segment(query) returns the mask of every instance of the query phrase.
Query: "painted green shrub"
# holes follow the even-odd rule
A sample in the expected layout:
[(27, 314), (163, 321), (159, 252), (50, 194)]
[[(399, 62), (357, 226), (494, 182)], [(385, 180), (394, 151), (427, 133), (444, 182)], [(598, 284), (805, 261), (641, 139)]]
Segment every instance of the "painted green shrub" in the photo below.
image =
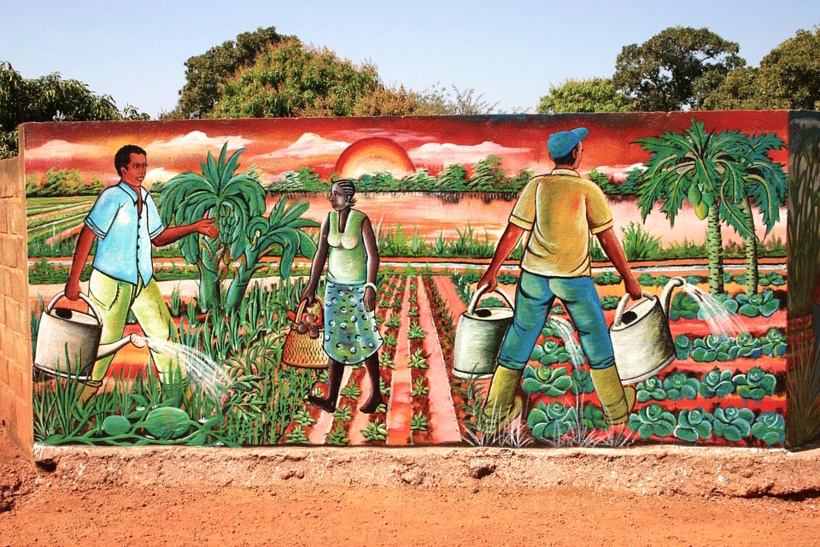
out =
[(744, 408), (728, 407), (724, 409), (720, 408), (716, 408), (713, 415), (713, 430), (716, 436), (725, 438), (728, 441), (737, 442), (744, 438), (750, 437), (751, 431), (751, 425), (755, 418), (754, 414), (751, 410)]
[(541, 345), (536, 345), (534, 348), (530, 358), (531, 361), (537, 361), (541, 364), (546, 366), (558, 363), (566, 363), (570, 362), (570, 356), (566, 349), (560, 344), (552, 340), (547, 340)]
[(663, 386), (663, 382), (656, 376), (653, 376), (639, 383), (636, 390), (636, 395), (637, 401), (643, 403), (652, 400), (662, 401), (666, 400), (667, 396)]
[(758, 293), (748, 296), (744, 293), (736, 295), (736, 300), (739, 305), (738, 313), (745, 316), (753, 318), (758, 316), (769, 317), (775, 313), (779, 308), (780, 301), (775, 298), (773, 290), (768, 289), (760, 293)]
[(523, 375), (522, 388), (526, 393), (531, 394), (542, 393), (550, 397), (559, 397), (567, 392), (570, 388), (572, 384), (572, 380), (568, 374), (566, 369), (562, 367), (554, 368), (548, 366), (538, 367), (527, 366), (524, 371)]
[(663, 388), (668, 399), (674, 401), (685, 399), (694, 400), (697, 396), (699, 388), (699, 381), (695, 378), (688, 377), (685, 373), (679, 372), (669, 375), (663, 382)]
[(733, 373), (729, 370), (720, 370), (716, 368), (704, 375), (700, 382), (699, 391), (702, 397), (706, 398), (719, 397), (723, 397), (732, 393), (735, 391), (735, 385), (733, 382)]
[(713, 429), (712, 422), (713, 418), (712, 415), (702, 409), (695, 409), (691, 410), (682, 410), (678, 416), (678, 423), (674, 430), (674, 435), (679, 439), (695, 443), (699, 438), (706, 439), (711, 438)]
[(536, 439), (540, 441), (554, 440), (577, 428), (577, 410), (573, 407), (566, 407), (560, 403), (556, 402), (546, 405), (542, 402), (539, 402), (535, 409), (532, 410), (528, 416), (527, 423), (532, 432), (532, 436)]
[(776, 378), (759, 367), (754, 367), (744, 374), (739, 374), (734, 377), (733, 381), (737, 388), (738, 395), (745, 399), (752, 399), (758, 401), (762, 400), (765, 396), (774, 394), (776, 383)]
[(658, 403), (653, 403), (648, 406), (641, 409), (639, 412), (630, 414), (628, 421), (628, 427), (633, 431), (637, 432), (641, 439), (648, 439), (653, 435), (663, 438), (670, 437), (677, 426), (677, 421), (674, 415), (670, 412), (665, 410)]
[(674, 342), (676, 354), (677, 359), (681, 360), (685, 360), (689, 358), (690, 351), (692, 347), (692, 343), (686, 335), (680, 334), (675, 337)]
[(571, 390), (577, 395), (581, 393), (589, 394), (594, 392), (594, 386), (589, 372), (582, 369), (573, 369), (570, 377), (572, 381)]
[(782, 415), (776, 412), (766, 412), (760, 414), (751, 428), (752, 435), (770, 446), (778, 443), (782, 444), (785, 440), (785, 421)]
[(778, 328), (772, 328), (766, 334), (765, 339), (761, 340), (761, 349), (764, 354), (773, 357), (779, 357), (785, 354), (787, 349), (785, 336)]
[(609, 428), (602, 409), (594, 405), (588, 405), (584, 407), (582, 418), (582, 422), (585, 428), (590, 429), (595, 429), (605, 431)]

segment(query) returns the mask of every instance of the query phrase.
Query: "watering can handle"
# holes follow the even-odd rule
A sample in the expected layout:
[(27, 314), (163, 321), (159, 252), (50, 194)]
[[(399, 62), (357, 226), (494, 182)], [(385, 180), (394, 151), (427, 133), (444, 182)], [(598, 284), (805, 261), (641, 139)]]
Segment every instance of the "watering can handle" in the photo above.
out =
[[(467, 313), (473, 314), (480, 298), (483, 293), (489, 288), (489, 284), (485, 284), (477, 289), (468, 307)], [(503, 300), (506, 302), (509, 307), (514, 309), (514, 307), (505, 293), (499, 289), (495, 289), (493, 292), (497, 293), (502, 296)]]
[[(626, 306), (630, 299), (630, 294), (625, 294), (620, 300), (616, 310), (613, 325), (620, 325), (622, 318), (624, 311), (625, 313)], [(643, 297), (647, 299), (654, 299), (655, 296), (645, 291), (642, 291)]]
[[(98, 322), (102, 322), (100, 314), (96, 306), (85, 294), (79, 293), (80, 299), (87, 303), (90, 311), (94, 316)], [(54, 296), (46, 308), (45, 312), (50, 313), (56, 304), (61, 298), (65, 296), (65, 292), (61, 291)]]

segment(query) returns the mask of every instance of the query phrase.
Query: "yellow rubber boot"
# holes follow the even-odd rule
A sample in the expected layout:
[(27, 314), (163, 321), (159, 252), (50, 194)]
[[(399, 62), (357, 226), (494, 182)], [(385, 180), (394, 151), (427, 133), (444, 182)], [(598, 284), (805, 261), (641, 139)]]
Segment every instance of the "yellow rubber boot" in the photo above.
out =
[(636, 396), (635, 389), (631, 387), (623, 387), (615, 365), (604, 369), (590, 369), (591, 378), (597, 395), (602, 405), (607, 422), (611, 425), (626, 423), (629, 414), (634, 406)]
[(516, 396), (516, 391), (519, 385), (523, 372), (522, 370), (515, 370), (504, 367), (498, 366), (493, 376), (483, 411), (483, 425), (482, 430), (486, 433), (496, 433), (502, 430), (514, 420), (521, 412), (523, 404), (521, 398)]

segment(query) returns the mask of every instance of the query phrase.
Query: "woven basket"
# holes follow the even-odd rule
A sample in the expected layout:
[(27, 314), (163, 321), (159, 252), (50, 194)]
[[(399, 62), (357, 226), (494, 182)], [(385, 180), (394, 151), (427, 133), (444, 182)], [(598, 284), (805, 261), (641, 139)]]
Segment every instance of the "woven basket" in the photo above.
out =
[[(319, 326), (319, 336), (315, 339), (310, 337), (309, 333), (299, 334), (296, 329), (306, 306), (306, 300), (301, 300), (296, 314), (296, 318), (292, 324), (286, 336), (283, 349), (282, 362), (293, 367), (315, 369), (327, 368), (328, 358), (323, 348), (324, 332), (323, 326)], [(324, 305), (320, 299), (315, 298), (319, 305)]]

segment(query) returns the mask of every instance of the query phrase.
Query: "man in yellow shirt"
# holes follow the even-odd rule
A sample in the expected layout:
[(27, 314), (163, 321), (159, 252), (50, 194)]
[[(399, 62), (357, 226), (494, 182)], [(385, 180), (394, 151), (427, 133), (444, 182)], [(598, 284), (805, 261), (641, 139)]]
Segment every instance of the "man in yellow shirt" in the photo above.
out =
[(583, 140), (589, 133), (588, 129), (582, 127), (551, 134), (546, 145), (556, 168), (549, 174), (537, 176), (530, 180), (521, 193), (487, 270), (479, 281), (478, 286), (488, 285), (490, 291), (496, 288), (499, 268), (515, 247), (524, 233), (530, 233), (521, 264), (521, 273), (517, 287), (514, 320), (506, 335), (484, 408), (486, 431), (500, 431), (521, 413), (522, 401), (515, 395), (525, 367), (556, 297), (562, 300), (578, 332), (582, 348), (590, 365), (590, 374), (605, 415), (610, 424), (624, 423), (634, 404), (635, 392), (633, 388), (623, 388), (615, 366), (612, 346), (597, 292), (590, 276), (589, 234), (597, 237), (603, 249), (623, 279), (627, 291), (634, 300), (641, 297), (641, 288), (631, 271), (621, 246), (613, 230), (613, 221), (605, 195), (596, 184), (580, 177), (577, 170), (582, 160)]

